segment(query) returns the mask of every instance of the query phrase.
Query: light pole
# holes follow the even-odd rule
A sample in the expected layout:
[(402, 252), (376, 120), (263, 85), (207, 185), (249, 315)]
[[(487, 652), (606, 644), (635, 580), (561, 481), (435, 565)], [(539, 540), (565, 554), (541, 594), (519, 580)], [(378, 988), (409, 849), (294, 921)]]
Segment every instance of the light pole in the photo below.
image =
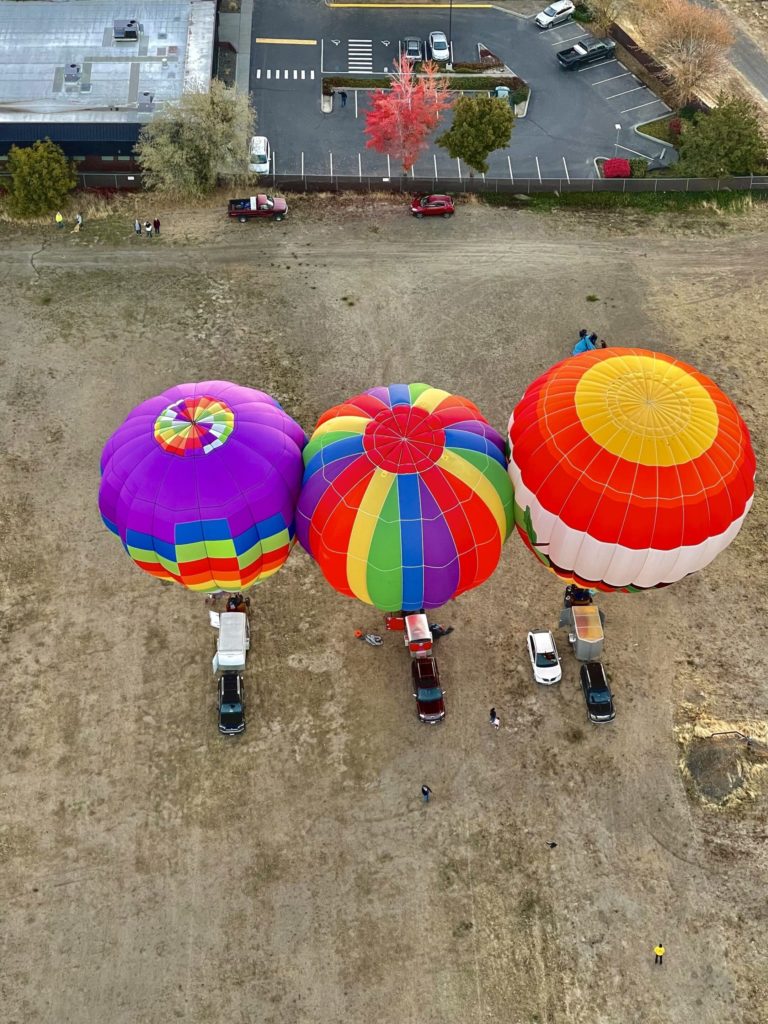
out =
[(448, 39), (449, 52), (447, 65), (448, 69), (452, 68), (452, 10), (453, 0), (449, 0), (449, 16)]
[(615, 151), (614, 156), (617, 157), (618, 153), (619, 138), (619, 134), (621, 130), (621, 124), (617, 123), (614, 125), (616, 132)]

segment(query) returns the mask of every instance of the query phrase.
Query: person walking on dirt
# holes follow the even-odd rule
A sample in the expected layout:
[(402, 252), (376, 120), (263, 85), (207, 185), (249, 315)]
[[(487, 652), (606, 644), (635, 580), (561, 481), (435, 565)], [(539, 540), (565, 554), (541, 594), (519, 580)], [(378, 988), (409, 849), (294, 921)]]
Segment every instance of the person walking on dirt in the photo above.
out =
[(64, 218), (60, 211), (57, 211), (55, 218), (55, 222), (58, 228), (63, 228)]
[(495, 707), (491, 707), (489, 715), (489, 721), (490, 725), (494, 727), (497, 731), (500, 727), (501, 722), (499, 717), (497, 714)]
[(655, 960), (655, 964), (663, 966), (663, 957), (665, 953), (665, 948), (661, 942), (654, 948)]
[(161, 223), (159, 218), (154, 218), (153, 222), (153, 226), (155, 234), (158, 235), (160, 234)]
[(140, 222), (137, 217), (134, 222), (134, 229), (136, 235), (140, 236), (142, 232), (142, 227)]
[(153, 231), (153, 225), (148, 219), (145, 223), (145, 228), (146, 236), (151, 239)]
[(423, 784), (421, 788), (422, 798), (424, 803), (429, 803), (432, 791), (428, 785)]

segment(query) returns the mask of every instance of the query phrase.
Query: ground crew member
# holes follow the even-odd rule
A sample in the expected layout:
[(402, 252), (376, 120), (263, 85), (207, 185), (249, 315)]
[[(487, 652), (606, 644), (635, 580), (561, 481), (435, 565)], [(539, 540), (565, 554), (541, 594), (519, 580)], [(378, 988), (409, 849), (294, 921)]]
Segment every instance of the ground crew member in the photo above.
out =
[(654, 948), (655, 960), (655, 964), (663, 965), (663, 957), (665, 952), (665, 948), (661, 942)]

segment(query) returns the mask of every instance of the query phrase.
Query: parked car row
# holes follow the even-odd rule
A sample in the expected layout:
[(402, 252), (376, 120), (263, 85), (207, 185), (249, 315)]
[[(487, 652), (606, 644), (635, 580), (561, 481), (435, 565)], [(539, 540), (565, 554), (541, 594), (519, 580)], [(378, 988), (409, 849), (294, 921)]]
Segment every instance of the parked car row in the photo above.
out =
[(404, 39), (401, 50), (402, 55), (413, 61), (421, 61), (430, 59), (438, 63), (444, 63), (450, 61), (450, 45), (444, 31), (435, 31), (430, 34), (425, 44), (419, 37), (409, 36)]
[[(602, 663), (596, 659), (602, 653), (602, 615), (593, 603), (591, 592), (570, 585), (566, 590), (560, 624), (569, 626), (573, 631), (569, 636), (575, 655), (581, 662), (579, 669), (580, 682), (589, 721), (595, 724), (607, 723), (615, 719), (615, 710), (611, 689)], [(561, 660), (552, 631), (546, 630), (531, 630), (527, 636), (527, 648), (535, 682), (542, 685), (554, 685), (562, 680)]]

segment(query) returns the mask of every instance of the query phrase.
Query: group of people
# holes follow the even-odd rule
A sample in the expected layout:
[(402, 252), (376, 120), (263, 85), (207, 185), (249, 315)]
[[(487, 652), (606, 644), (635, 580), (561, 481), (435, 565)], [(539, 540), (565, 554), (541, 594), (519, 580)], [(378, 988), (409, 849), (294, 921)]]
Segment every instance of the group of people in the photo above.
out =
[[(156, 217), (153, 221), (147, 220), (144, 223), (143, 230), (147, 237), (151, 238), (153, 234), (160, 235), (161, 221)], [(137, 217), (134, 222), (134, 230), (136, 235), (141, 236), (142, 232), (142, 225), (139, 219)]]
[(585, 352), (607, 347), (607, 343), (602, 339), (598, 344), (598, 336), (596, 332), (590, 332), (586, 329), (579, 330), (579, 337), (571, 352), (572, 355), (577, 355)]
[[(79, 233), (84, 223), (82, 214), (78, 212), (75, 217), (75, 224), (72, 230), (73, 233)], [(55, 215), (55, 222), (58, 228), (63, 229), (65, 221), (61, 211), (57, 211)]]

